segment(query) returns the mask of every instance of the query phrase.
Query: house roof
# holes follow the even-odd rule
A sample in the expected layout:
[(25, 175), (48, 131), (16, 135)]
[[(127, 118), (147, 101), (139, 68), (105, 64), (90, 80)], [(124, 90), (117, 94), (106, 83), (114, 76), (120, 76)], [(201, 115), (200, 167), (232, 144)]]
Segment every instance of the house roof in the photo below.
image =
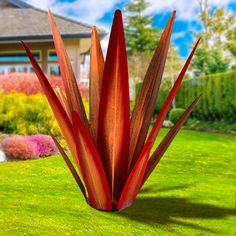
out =
[[(5, 22), (0, 24), (0, 41), (8, 41), (31, 40), (52, 40), (52, 35), (47, 14), (47, 12), (29, 5), (19, 0), (10, 0), (8, 1), (16, 7), (12, 8), (6, 8), (0, 10), (0, 22)], [(91, 26), (87, 24), (62, 16), (54, 14), (55, 20), (57, 24), (63, 38), (66, 39), (91, 38)], [(106, 35), (106, 32), (100, 29), (98, 31), (100, 36), (103, 37)]]
[(16, 7), (21, 8), (28, 8), (32, 7), (32, 6), (28, 4), (21, 0), (7, 0), (9, 1), (3, 0), (10, 3), (8, 4), (10, 4)]

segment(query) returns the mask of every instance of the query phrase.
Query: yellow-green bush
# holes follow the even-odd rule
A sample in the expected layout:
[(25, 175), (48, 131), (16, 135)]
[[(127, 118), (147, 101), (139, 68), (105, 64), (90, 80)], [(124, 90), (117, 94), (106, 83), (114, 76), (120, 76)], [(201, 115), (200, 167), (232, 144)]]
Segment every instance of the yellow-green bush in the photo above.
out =
[[(6, 133), (26, 135), (39, 133), (46, 134), (50, 132), (56, 136), (60, 136), (61, 134), (59, 127), (45, 96), (41, 94), (37, 94), (28, 96), (22, 93), (18, 93), (14, 92), (7, 94), (0, 92), (0, 130)], [(87, 113), (89, 109), (87, 100), (83, 99), (85, 107)]]

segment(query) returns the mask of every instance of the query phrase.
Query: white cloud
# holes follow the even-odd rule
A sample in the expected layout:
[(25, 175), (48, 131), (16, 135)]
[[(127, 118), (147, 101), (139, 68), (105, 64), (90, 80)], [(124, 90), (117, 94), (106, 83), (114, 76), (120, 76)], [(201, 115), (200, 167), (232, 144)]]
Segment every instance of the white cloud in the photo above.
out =
[[(93, 0), (79, 0), (68, 2), (60, 2), (56, 0), (40, 0), (42, 1), (34, 0), (27, 0), (28, 3), (42, 9), (46, 9), (50, 8), (53, 12), (57, 13), (74, 18), (78, 20), (92, 25), (96, 25), (101, 28), (105, 30), (106, 32), (110, 32), (111, 22), (108, 24), (100, 24), (102, 23), (97, 24), (97, 21), (102, 18), (104, 14), (112, 10), (117, 3), (125, 2), (122, 0), (99, 0), (101, 1)], [(105, 36), (101, 42), (101, 44), (104, 54), (106, 54), (109, 39), (109, 35)]]
[(172, 37), (172, 40), (178, 39), (184, 37), (186, 35), (186, 31), (178, 31), (180, 32), (175, 32), (173, 33), (171, 39)]
[[(147, 14), (151, 14), (156, 15), (154, 14), (159, 14), (162, 12), (171, 11), (176, 10), (177, 12), (176, 16), (178, 20), (179, 19), (183, 20), (192, 21), (198, 19), (199, 15), (199, 5), (198, 0), (166, 0), (160, 1), (154, 0), (150, 0), (150, 5), (146, 12)], [(213, 5), (211, 6), (222, 7), (227, 6), (229, 3), (236, 2), (236, 0), (211, 0), (213, 1), (208, 1)]]
[(28, 3), (40, 8), (45, 9), (50, 8), (53, 12), (58, 13), (63, 15), (76, 16), (76, 18), (80, 20), (91, 24), (95, 24), (98, 20), (104, 16), (104, 14), (112, 10), (114, 6), (118, 3), (124, 2), (124, 0), (99, 0), (101, 1), (93, 0), (79, 0), (67, 2), (62, 2), (55, 0), (40, 0), (42, 1), (34, 0), (27, 0)]
[[(106, 32), (110, 32), (111, 22), (106, 24), (102, 24), (98, 23), (101, 18), (107, 13), (114, 10), (115, 5), (119, 3), (126, 3), (131, 1), (129, 0), (77, 0), (65, 2), (61, 2), (58, 0), (25, 0), (26, 2), (40, 8), (45, 9), (49, 8), (54, 12), (63, 15), (67, 16), (72, 17), (82, 22), (85, 22), (92, 25), (96, 25), (106, 30)], [(146, 10), (146, 14), (150, 14), (154, 15), (171, 11), (176, 10), (177, 12), (176, 18), (184, 21), (188, 22), (188, 29), (196, 31), (194, 25), (199, 19), (199, 5), (198, 0), (149, 0), (151, 6)], [(213, 6), (219, 7), (223, 7), (228, 5), (229, 3), (236, 2), (236, 0), (208, 0), (212, 2)], [(106, 53), (107, 48), (108, 44), (109, 36), (108, 34), (101, 42), (104, 53)], [(173, 34), (172, 39), (182, 38), (187, 32), (181, 31)]]
[(42, 9), (46, 9), (52, 6), (56, 3), (56, 0), (39, 0), (41, 1), (35, 0), (26, 0), (26, 2), (32, 5)]

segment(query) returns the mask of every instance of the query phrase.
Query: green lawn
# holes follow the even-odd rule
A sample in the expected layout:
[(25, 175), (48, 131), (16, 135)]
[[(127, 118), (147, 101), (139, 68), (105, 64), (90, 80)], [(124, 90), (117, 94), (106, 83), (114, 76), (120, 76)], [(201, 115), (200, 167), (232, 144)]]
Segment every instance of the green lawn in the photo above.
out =
[[(57, 156), (31, 161), (0, 163), (0, 235), (8, 236), (27, 235), (37, 236), (92, 235), (197, 235), (236, 235), (235, 189), (236, 159), (235, 161), (236, 146), (235, 137), (224, 135), (182, 130), (175, 140), (155, 171), (142, 190), (132, 207), (121, 212), (109, 213), (97, 211), (86, 205), (79, 190), (61, 157)], [(162, 130), (161, 137), (168, 130)]]

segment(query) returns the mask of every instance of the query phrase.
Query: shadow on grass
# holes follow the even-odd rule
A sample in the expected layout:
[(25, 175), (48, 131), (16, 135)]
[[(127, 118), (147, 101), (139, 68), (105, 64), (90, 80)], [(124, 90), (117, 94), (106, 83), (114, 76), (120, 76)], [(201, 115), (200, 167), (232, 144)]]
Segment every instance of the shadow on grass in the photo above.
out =
[(143, 197), (137, 199), (131, 207), (123, 211), (118, 213), (120, 215), (142, 223), (149, 224), (149, 225), (160, 224), (164, 225), (171, 224), (175, 224), (184, 226), (213, 233), (219, 233), (213, 229), (208, 228), (197, 224), (186, 222), (186, 220), (197, 219), (222, 219), (228, 216), (236, 215), (235, 209), (231, 209), (219, 207), (212, 205), (200, 203), (191, 203), (188, 199), (184, 198), (166, 197)]
[(156, 185), (146, 186), (148, 187), (144, 186), (141, 190), (140, 193), (146, 193), (144, 194), (148, 193), (161, 192), (165, 192), (175, 190), (180, 190), (194, 186), (194, 184), (185, 184), (183, 185), (173, 186), (161, 188), (157, 188)]

